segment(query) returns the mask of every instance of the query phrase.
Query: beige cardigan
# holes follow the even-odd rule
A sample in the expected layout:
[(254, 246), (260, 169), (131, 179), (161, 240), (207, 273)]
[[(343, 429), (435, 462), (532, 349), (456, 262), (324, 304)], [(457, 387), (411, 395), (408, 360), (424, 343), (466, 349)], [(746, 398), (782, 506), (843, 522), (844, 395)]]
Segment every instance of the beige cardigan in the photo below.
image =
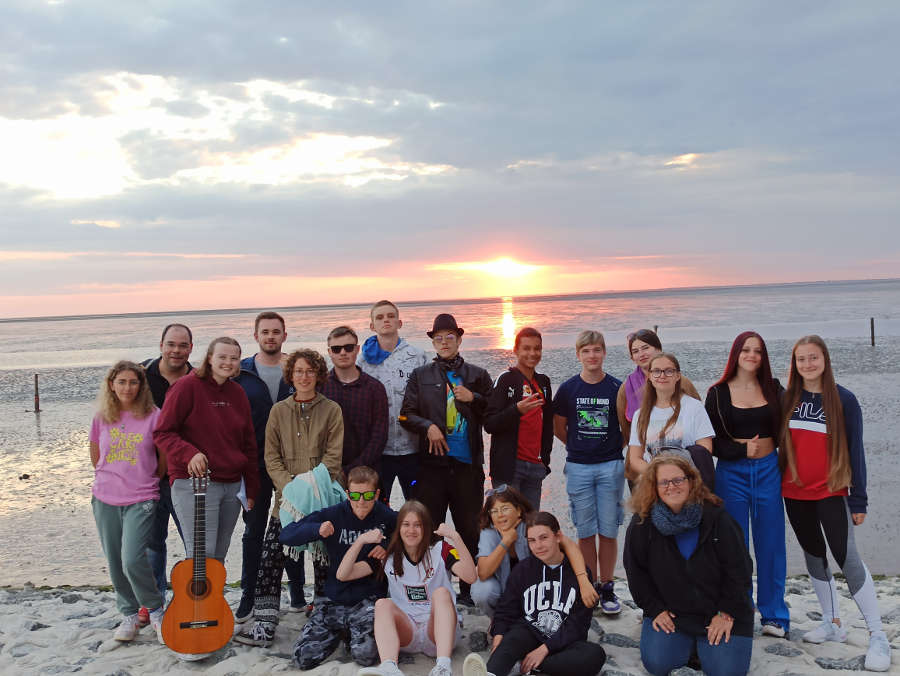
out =
[(324, 463), (332, 479), (341, 481), (343, 437), (344, 429), (341, 409), (338, 404), (317, 393), (316, 397), (305, 405), (305, 412), (298, 401), (290, 397), (278, 402), (272, 407), (266, 428), (265, 457), (266, 468), (275, 487), (272, 513), (277, 515), (280, 506), (282, 489), (297, 475), (310, 471), (320, 463)]

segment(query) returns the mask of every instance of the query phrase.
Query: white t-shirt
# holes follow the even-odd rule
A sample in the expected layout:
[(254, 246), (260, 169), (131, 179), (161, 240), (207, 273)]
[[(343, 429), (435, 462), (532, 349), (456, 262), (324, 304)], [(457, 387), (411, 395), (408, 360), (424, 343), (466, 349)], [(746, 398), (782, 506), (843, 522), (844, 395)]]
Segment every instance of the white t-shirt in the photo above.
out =
[[(682, 395), (679, 415), (676, 421), (666, 432), (664, 438), (659, 438), (660, 433), (673, 412), (673, 407), (660, 408), (656, 407), (652, 409), (646, 435), (647, 441), (643, 458), (648, 462), (659, 453), (661, 447), (675, 447), (684, 449), (688, 446), (696, 444), (699, 439), (716, 436), (704, 406), (700, 401), (688, 395)], [(638, 422), (641, 412), (639, 408), (634, 414), (629, 445), (636, 446), (641, 445), (638, 435)]]
[[(444, 541), (440, 541), (430, 547), (430, 557), (424, 557), (417, 566), (413, 564), (404, 556), (402, 575), (395, 575), (392, 555), (385, 560), (385, 574), (388, 581), (389, 596), (403, 612), (418, 622), (427, 621), (431, 611), (431, 601), (435, 590), (440, 587), (449, 588), (454, 605), (456, 601), (456, 595), (451, 584), (450, 569), (459, 559), (455, 549)], [(430, 564), (426, 569), (426, 560)]]

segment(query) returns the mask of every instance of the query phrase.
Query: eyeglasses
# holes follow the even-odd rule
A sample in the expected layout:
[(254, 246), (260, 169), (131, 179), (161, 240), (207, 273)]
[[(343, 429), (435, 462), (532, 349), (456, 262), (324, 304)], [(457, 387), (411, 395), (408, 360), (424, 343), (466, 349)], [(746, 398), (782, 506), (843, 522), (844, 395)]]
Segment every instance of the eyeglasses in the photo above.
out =
[(298, 369), (293, 371), (293, 377), (317, 377), (317, 372), (313, 370), (302, 370)]
[(348, 354), (353, 352), (357, 346), (355, 342), (354, 344), (335, 345), (331, 345), (329, 349), (334, 354), (339, 354), (342, 350)]
[(660, 490), (666, 490), (670, 487), (679, 488), (689, 479), (685, 476), (683, 476), (670, 479), (665, 479), (657, 481), (657, 485)]
[(447, 342), (453, 342), (457, 339), (457, 335), (454, 333), (450, 333), (442, 335), (436, 335), (432, 337), (432, 342), (436, 344)]
[(679, 372), (678, 369), (672, 368), (668, 368), (666, 369), (651, 369), (649, 372), (654, 379), (658, 379), (664, 376), (667, 377), (672, 377)]
[(502, 515), (507, 515), (516, 511), (515, 507), (507, 504), (497, 508), (494, 508), (489, 511), (489, 515), (492, 517), (496, 517)]
[(485, 491), (485, 497), (489, 497), (493, 495), (500, 494), (504, 492), (509, 488), (508, 484), (504, 483)]
[(358, 491), (348, 491), (348, 496), (351, 501), (359, 501), (361, 498), (366, 501), (371, 501), (375, 499), (376, 491), (369, 490), (371, 491), (360, 492)]

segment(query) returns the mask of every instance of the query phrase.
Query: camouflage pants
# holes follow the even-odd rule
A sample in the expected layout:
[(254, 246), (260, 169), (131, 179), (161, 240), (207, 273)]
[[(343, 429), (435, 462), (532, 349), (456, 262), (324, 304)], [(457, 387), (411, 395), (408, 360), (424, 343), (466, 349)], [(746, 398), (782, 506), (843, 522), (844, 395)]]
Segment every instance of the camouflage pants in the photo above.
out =
[(378, 662), (378, 653), (374, 635), (374, 598), (365, 599), (352, 606), (336, 603), (328, 599), (317, 600), (314, 610), (293, 647), (293, 661), (295, 665), (304, 670), (312, 669), (325, 661), (337, 647), (342, 639), (349, 643), (349, 652), (354, 661), (361, 666), (372, 666)]
[[(254, 595), (254, 620), (273, 630), (277, 625), (281, 594), (281, 583), (286, 559), (279, 538), (282, 528), (280, 521), (276, 516), (272, 516), (269, 521), (263, 542)], [(314, 561), (314, 596), (325, 598), (323, 593), (324, 583), (327, 573), (327, 565)]]

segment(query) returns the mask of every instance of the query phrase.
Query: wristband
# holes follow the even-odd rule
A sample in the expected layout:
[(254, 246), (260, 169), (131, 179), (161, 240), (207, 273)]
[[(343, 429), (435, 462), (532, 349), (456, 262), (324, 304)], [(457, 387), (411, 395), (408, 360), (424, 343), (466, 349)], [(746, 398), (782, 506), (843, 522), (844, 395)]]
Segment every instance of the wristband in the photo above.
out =
[(504, 549), (507, 553), (509, 552), (509, 548), (501, 539), (501, 542), (499, 543)]

